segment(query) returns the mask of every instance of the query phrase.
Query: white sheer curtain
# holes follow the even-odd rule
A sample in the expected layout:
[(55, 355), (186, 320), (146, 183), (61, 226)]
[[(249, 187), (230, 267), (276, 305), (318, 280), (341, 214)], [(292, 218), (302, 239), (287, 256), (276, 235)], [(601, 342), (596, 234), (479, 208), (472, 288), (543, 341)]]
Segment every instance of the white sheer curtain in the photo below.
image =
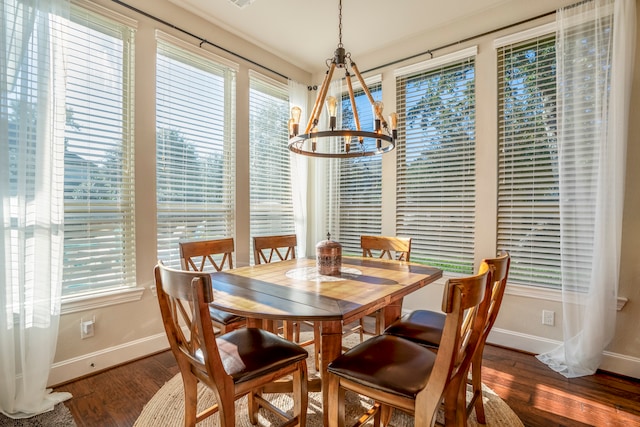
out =
[(600, 365), (603, 351), (614, 336), (619, 267), (629, 103), (634, 59), (636, 0), (592, 0), (559, 10), (557, 16), (558, 157), (559, 161), (561, 227), (561, 262), (563, 289), (563, 345), (537, 357), (554, 370), (569, 378), (593, 374)]
[(64, 74), (61, 52), (62, 29), (60, 17), (69, 17), (69, 0), (4, 0), (0, 9), (0, 141), (0, 222), (2, 227), (0, 238), (0, 325), (0, 411), (11, 418), (24, 418), (53, 409), (55, 404), (72, 396), (68, 393), (52, 393), (46, 387), (50, 369), (54, 357), (58, 332), (62, 270), (63, 223), (64, 137), (65, 112), (64, 97)]
[[(290, 158), (292, 186), (292, 191), (295, 225), (295, 229), (297, 237), (299, 255), (306, 256), (307, 250), (307, 228), (308, 218), (307, 209), (308, 161), (306, 156), (296, 155), (290, 151)], [(306, 122), (305, 113), (307, 109), (308, 101), (308, 91), (307, 86), (292, 80), (288, 80), (288, 87), (290, 107), (297, 106), (302, 109), (302, 116), (300, 120), (300, 126), (306, 126)]]

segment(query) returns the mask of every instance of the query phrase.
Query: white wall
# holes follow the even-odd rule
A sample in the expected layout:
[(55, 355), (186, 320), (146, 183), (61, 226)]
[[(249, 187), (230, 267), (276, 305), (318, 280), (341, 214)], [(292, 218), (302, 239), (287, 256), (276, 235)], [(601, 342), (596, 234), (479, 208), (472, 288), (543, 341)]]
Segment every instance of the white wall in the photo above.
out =
[[(49, 383), (53, 385), (167, 348), (156, 299), (149, 289), (153, 281), (152, 271), (156, 261), (155, 200), (155, 85), (155, 28), (161, 29), (197, 45), (197, 41), (107, 0), (96, 0), (100, 4), (139, 21), (136, 39), (136, 216), (138, 285), (145, 289), (139, 299), (106, 307), (97, 307), (62, 315), (55, 363)], [(630, 299), (619, 313), (616, 335), (608, 350), (603, 368), (640, 379), (640, 337), (637, 326), (640, 322), (640, 216), (640, 192), (634, 186), (640, 179), (640, 168), (634, 167), (640, 160), (640, 123), (632, 117), (640, 117), (640, 55), (637, 48), (629, 136), (627, 182), (619, 295)], [(476, 261), (495, 253), (497, 132), (496, 127), (496, 58), (492, 44), (494, 38), (551, 21), (553, 16), (484, 36), (435, 53), (439, 55), (472, 45), (478, 45), (476, 95), (478, 208), (477, 212)], [(553, 347), (562, 339), (561, 323), (562, 307), (557, 294), (518, 289), (512, 286), (508, 290), (490, 341), (507, 346), (533, 352), (541, 352)], [(365, 57), (354, 56), (361, 70), (365, 70), (536, 16), (575, 1), (540, 0), (535, 2), (518, 0), (503, 4), (502, 9), (487, 11), (486, 15), (418, 36), (402, 45)], [(129, 0), (129, 4), (200, 36), (211, 40), (239, 54), (301, 82), (317, 84), (320, 78), (309, 74), (165, 1)], [(248, 156), (248, 91), (244, 86), (249, 68), (260, 69), (216, 49), (204, 47), (241, 64), (238, 75), (237, 122), (238, 127), (236, 264), (243, 265), (249, 261), (248, 210)], [(393, 234), (395, 194), (394, 153), (384, 157), (383, 217), (386, 233)], [(404, 303), (405, 309), (424, 308), (439, 309), (442, 285), (432, 284)], [(393, 105), (395, 97), (393, 68), (426, 59), (424, 56), (375, 71), (383, 74), (384, 105)], [(95, 337), (84, 340), (79, 337), (80, 318), (96, 317)], [(556, 326), (542, 326), (540, 313), (544, 309), (556, 311)], [(309, 236), (308, 254), (312, 255), (316, 241), (325, 237)], [(310, 188), (317, 184), (310, 179)]]

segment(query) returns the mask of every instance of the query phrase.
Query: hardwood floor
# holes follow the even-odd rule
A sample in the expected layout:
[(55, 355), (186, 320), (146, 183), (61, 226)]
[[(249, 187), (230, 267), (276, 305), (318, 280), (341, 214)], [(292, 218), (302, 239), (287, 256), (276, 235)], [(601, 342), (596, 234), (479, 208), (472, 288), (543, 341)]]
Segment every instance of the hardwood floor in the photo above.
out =
[[(532, 355), (488, 345), (484, 351), (483, 382), (501, 396), (518, 415), (526, 427), (577, 426), (640, 426), (640, 381), (603, 372), (587, 377), (568, 379), (550, 370)], [(165, 382), (179, 372), (171, 351), (165, 351), (55, 388), (55, 391), (69, 391), (74, 397), (66, 402), (79, 427), (101, 427), (132, 426), (145, 404)]]

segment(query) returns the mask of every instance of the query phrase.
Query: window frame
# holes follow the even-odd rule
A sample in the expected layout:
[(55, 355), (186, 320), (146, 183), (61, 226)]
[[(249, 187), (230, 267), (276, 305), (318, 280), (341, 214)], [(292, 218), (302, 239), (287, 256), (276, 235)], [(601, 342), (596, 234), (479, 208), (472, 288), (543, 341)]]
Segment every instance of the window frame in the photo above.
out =
[[(200, 154), (223, 161), (223, 167), (219, 170), (220, 183), (216, 186), (215, 180), (204, 180), (202, 175), (195, 175), (188, 167), (188, 160), (184, 154), (182, 160), (174, 158), (174, 164), (166, 163), (183, 171), (182, 175), (174, 171), (172, 185), (183, 186), (185, 176), (191, 178), (189, 191), (180, 193), (183, 199), (177, 201), (164, 203), (170, 210), (163, 209), (163, 203), (159, 199), (165, 190), (161, 186), (162, 174), (156, 172), (156, 224), (158, 239), (156, 245), (157, 257), (170, 266), (180, 269), (180, 258), (178, 242), (182, 240), (195, 240), (204, 237), (210, 239), (231, 237), (235, 239), (236, 131), (236, 89), (238, 64), (214, 54), (204, 51), (157, 29), (156, 34), (157, 43), (156, 58), (163, 52), (166, 57), (179, 65), (210, 76), (212, 81), (219, 78), (223, 93), (221, 97), (214, 91), (207, 93), (203, 84), (192, 88), (200, 97), (206, 94), (212, 98), (219, 97), (217, 103), (212, 103), (207, 110), (216, 113), (216, 120), (203, 118), (197, 123), (188, 123), (196, 120), (195, 114), (179, 111), (180, 107), (191, 108), (196, 99), (180, 101), (191, 103), (187, 106), (182, 104), (172, 106), (178, 114), (171, 114), (171, 123), (184, 126), (175, 131), (170, 125), (166, 128), (171, 132), (184, 132), (183, 146), (193, 145), (191, 154)], [(159, 117), (164, 95), (157, 93), (162, 85), (160, 75), (160, 60), (156, 62), (156, 129), (165, 125)], [(160, 218), (167, 213), (178, 216), (182, 212), (180, 236), (176, 239), (173, 232), (164, 232), (162, 227), (180, 228), (172, 222), (163, 223)], [(162, 169), (161, 163), (158, 159), (160, 149), (166, 145), (158, 141), (161, 136), (156, 130), (156, 170)], [(192, 190), (196, 187), (195, 183), (203, 186), (198, 192), (212, 196), (201, 200)], [(216, 212), (216, 218), (222, 218), (222, 226), (211, 219), (211, 212)], [(214, 132), (203, 136), (205, 124)], [(211, 150), (214, 139), (218, 151)], [(208, 204), (211, 206), (206, 209), (200, 207)], [(222, 190), (217, 192), (213, 191), (216, 187)], [(167, 257), (163, 256), (162, 251), (168, 253)], [(189, 207), (199, 207), (199, 209), (189, 209)], [(220, 202), (215, 203), (216, 195)], [(165, 244), (162, 239), (170, 240)], [(176, 153), (167, 151), (168, 155)], [(222, 130), (218, 134), (214, 130)], [(198, 102), (204, 101), (198, 97)]]
[[(123, 49), (122, 56), (122, 82), (123, 88), (122, 109), (123, 131), (121, 136), (124, 140), (123, 150), (125, 175), (124, 179), (128, 182), (129, 206), (126, 215), (129, 225), (126, 238), (127, 246), (126, 253), (135, 254), (136, 238), (135, 225), (134, 150), (134, 137), (133, 132), (134, 115), (133, 100), (135, 95), (134, 88), (134, 51), (135, 35), (137, 28), (137, 21), (98, 5), (81, 0), (73, 1), (71, 6), (70, 21), (84, 26), (89, 30), (99, 30), (106, 27), (113, 33), (122, 32)], [(145, 288), (137, 285), (137, 272), (135, 256), (131, 255), (127, 262), (129, 264), (127, 276), (129, 283), (105, 287), (100, 287), (62, 295), (61, 314), (65, 314), (132, 301), (140, 300)], [(67, 204), (65, 199), (65, 217), (67, 213)]]
[[(396, 232), (398, 236), (412, 236), (412, 261), (436, 266), (443, 269), (446, 275), (454, 276), (473, 273), (475, 256), (476, 200), (476, 130), (476, 111), (475, 90), (477, 75), (475, 58), (477, 54), (477, 45), (395, 70), (398, 119), (398, 144), (396, 160)], [(440, 235), (433, 227), (425, 226), (422, 233), (417, 233), (415, 225), (410, 225), (409, 220), (420, 212), (415, 210), (416, 203), (422, 204), (427, 203), (427, 199), (417, 194), (425, 194), (430, 186), (415, 187), (414, 182), (410, 179), (406, 165), (407, 148), (407, 111), (403, 97), (406, 93), (405, 85), (409, 80), (436, 76), (444, 70), (464, 70), (465, 64), (471, 64), (473, 71), (473, 80), (464, 83), (472, 86), (468, 94), (471, 99), (466, 111), (471, 123), (465, 132), (463, 128), (456, 140), (452, 141), (449, 149), (464, 149), (464, 153), (455, 164), (449, 166), (445, 164), (446, 154), (432, 156), (440, 167), (450, 169), (454, 166), (466, 170), (464, 178), (449, 182), (465, 193), (461, 201), (466, 208), (457, 214), (458, 224), (454, 229), (450, 229), (433, 243), (429, 243), (429, 236)], [(447, 209), (440, 211), (434, 208), (427, 216), (434, 216), (433, 225), (442, 223), (437, 220), (438, 215), (447, 216)], [(461, 249), (446, 249), (454, 238), (457, 248), (462, 242), (467, 241), (467, 246)], [(455, 204), (448, 200), (444, 200), (444, 191), (439, 200), (444, 207), (449, 206), (449, 213)], [(450, 253), (450, 259), (437, 257), (442, 253)]]

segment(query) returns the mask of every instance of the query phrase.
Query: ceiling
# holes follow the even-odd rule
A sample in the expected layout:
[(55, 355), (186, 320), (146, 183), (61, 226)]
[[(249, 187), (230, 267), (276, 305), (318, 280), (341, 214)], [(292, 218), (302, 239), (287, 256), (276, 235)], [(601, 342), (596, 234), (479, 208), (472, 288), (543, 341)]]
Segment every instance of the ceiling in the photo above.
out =
[[(325, 69), (325, 60), (331, 57), (338, 44), (338, 0), (256, 0), (242, 8), (232, 2), (246, 3), (248, 0), (170, 0), (171, 2), (268, 51), (309, 72)], [(481, 13), (508, 3), (529, 3), (529, 0), (344, 0), (342, 7), (342, 41), (345, 48), (356, 59), (360, 56), (410, 39), (420, 34)]]

